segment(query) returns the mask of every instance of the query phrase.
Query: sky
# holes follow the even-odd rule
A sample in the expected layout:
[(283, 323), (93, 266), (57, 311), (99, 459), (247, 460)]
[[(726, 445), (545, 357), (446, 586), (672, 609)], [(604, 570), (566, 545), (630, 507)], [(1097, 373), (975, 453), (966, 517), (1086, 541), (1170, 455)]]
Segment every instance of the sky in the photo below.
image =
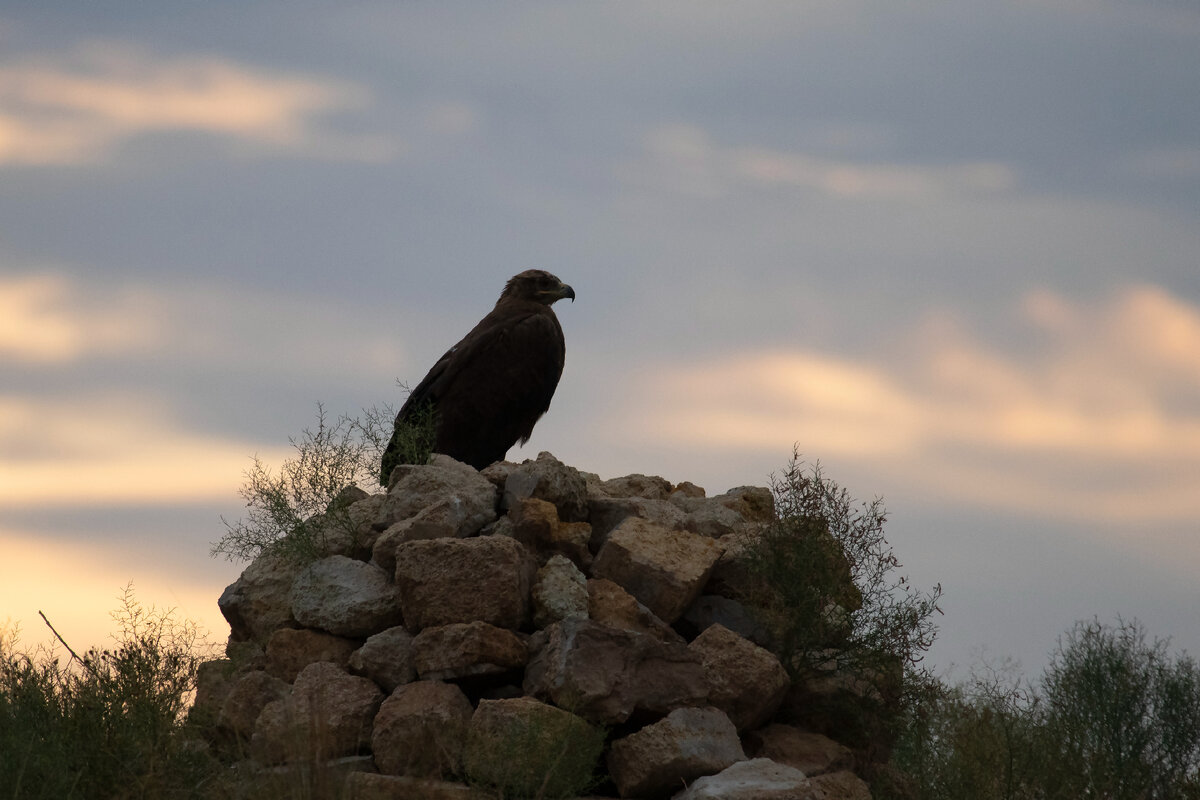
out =
[(1184, 0), (980, 0), (580, 3), (48, 2), (0, 5), (0, 618), (27, 646), (50, 638), (39, 609), (75, 648), (107, 643), (121, 590), (132, 581), (138, 601), (199, 622), (219, 642), (228, 634), (215, 600), (245, 565), (210, 557), (209, 548), (244, 511), (238, 492), (254, 456), (277, 467), (321, 405), (334, 416), (404, 399), (397, 382), (412, 384), (493, 305), (506, 278), (529, 267), (547, 269), (575, 287), (578, 301), (555, 306), (567, 338), (567, 364), (551, 409), (513, 461), (544, 451), (605, 478), (636, 472), (695, 482), (714, 494), (738, 485), (766, 485), (797, 450), (860, 500), (884, 499), (888, 539), (915, 588), (943, 587), (939, 636), (926, 664), (948, 675), (984, 661), (1012, 659), (1034, 674), (1076, 619), (1138, 619), (1175, 651), (1200, 652), (1200, 6)]

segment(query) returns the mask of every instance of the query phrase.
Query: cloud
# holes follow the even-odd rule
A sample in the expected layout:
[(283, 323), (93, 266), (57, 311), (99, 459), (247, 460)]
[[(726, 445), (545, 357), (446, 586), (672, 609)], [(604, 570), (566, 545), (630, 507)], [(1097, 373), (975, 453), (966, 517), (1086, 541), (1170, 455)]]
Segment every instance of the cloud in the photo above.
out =
[(115, 553), (111, 542), (64, 541), (37, 533), (0, 528), (0, 548), (6, 555), (0, 563), (0, 608), (15, 616), (0, 622), (0, 636), (8, 626), (18, 626), (18, 649), (27, 653), (40, 645), (53, 646), (53, 637), (36, 612), (42, 611), (68, 643), (79, 653), (91, 646), (107, 647), (119, 628), (110, 615), (120, 607), (121, 590), (132, 581), (135, 599), (146, 609), (174, 609), (177, 622), (192, 621), (211, 637), (209, 642), (219, 642), (229, 629), (214, 601), (218, 588), (209, 580), (197, 580), (187, 573), (164, 574), (159, 565), (148, 565), (125, 553)]
[[(131, 283), (96, 285), (56, 272), (29, 272), (0, 277), (0, 356), (50, 370), (87, 360), (105, 359), (186, 361), (196, 368), (296, 369), (366, 369), (378, 372), (397, 369), (403, 360), (400, 344), (388, 335), (388, 321), (362, 315), (361, 305), (335, 303), (326, 298), (257, 293), (241, 288)], [(321, 320), (320, 324), (307, 324), (305, 320)]]
[(319, 114), (364, 107), (371, 99), (363, 87), (347, 83), (265, 71), (217, 57), (157, 57), (135, 48), (109, 44), (86, 46), (64, 56), (32, 58), (0, 65), (0, 163), (34, 165), (96, 163), (123, 143), (138, 135), (167, 131), (189, 131), (220, 135), (256, 147), (254, 152), (383, 161), (396, 155), (397, 146), (382, 136), (343, 136), (323, 130), (314, 121)]
[(262, 449), (253, 442), (190, 432), (162, 406), (129, 394), (114, 393), (102, 394), (88, 393), (65, 400), (53, 401), (0, 397), (0, 484), (6, 488), (0, 499), (0, 507), (20, 508), (49, 504), (58, 508), (91, 506), (142, 505), (229, 500), (235, 493), (256, 449), (266, 463), (276, 465), (293, 454), (282, 448)]
[(638, 435), (676, 444), (697, 442), (726, 449), (774, 448), (794, 440), (812, 458), (837, 458), (882, 467), (904, 485), (956, 501), (1088, 520), (1187, 519), (1200, 514), (1195, 478), (1200, 470), (1200, 350), (1200, 310), (1154, 286), (1132, 286), (1099, 303), (1085, 304), (1044, 290), (1031, 292), (1009, 318), (1011, 337), (1032, 336), (1037, 345), (1025, 351), (980, 341), (950, 315), (933, 316), (913, 332), (899, 357), (851, 359), (797, 349), (745, 353), (658, 371), (648, 377), (650, 405), (630, 415), (645, 422)]
[(55, 274), (26, 274), (0, 277), (0, 354), (21, 362), (46, 363), (64, 363), (87, 355), (137, 349), (153, 338), (154, 325), (146, 313), (146, 297), (127, 293), (102, 304), (83, 305), (77, 288), (63, 277)]
[(703, 129), (688, 125), (669, 125), (656, 128), (647, 133), (641, 162), (622, 171), (627, 180), (643, 184), (649, 182), (682, 194), (715, 197), (735, 191), (793, 188), (841, 198), (918, 200), (972, 193), (1005, 191), (1017, 183), (1013, 169), (1001, 163), (977, 161), (944, 165), (888, 163), (825, 158), (804, 153), (749, 146), (726, 146), (715, 143)]
[(1116, 165), (1118, 170), (1146, 180), (1170, 182), (1193, 181), (1200, 177), (1200, 147), (1179, 147), (1177, 148), (1156, 148), (1140, 151), (1119, 160)]
[(342, 308), (323, 297), (262, 296), (243, 290), (133, 284), (94, 287), (60, 274), (29, 274), (0, 278), (0, 356), (16, 364), (0, 396), (0, 507), (148, 505), (233, 498), (254, 452), (273, 467), (294, 454), (286, 448), (266, 448), (238, 436), (215, 436), (192, 431), (169, 403), (180, 399), (179, 370), (186, 369), (187, 379), (218, 387), (225, 403), (245, 388), (237, 384), (245, 375), (257, 382), (248, 396), (258, 398), (265, 380), (294, 380), (296, 375), (320, 375), (324, 381), (376, 374), (384, 381), (404, 364), (400, 346), (385, 335), (387, 321), (364, 317), (359, 306)]

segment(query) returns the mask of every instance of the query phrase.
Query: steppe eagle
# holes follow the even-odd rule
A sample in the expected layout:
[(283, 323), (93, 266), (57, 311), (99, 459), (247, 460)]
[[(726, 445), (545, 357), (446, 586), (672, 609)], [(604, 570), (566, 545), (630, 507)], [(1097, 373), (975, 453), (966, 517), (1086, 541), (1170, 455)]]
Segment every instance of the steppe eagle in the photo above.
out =
[(409, 395), (396, 417), (394, 432), (382, 458), (380, 480), (385, 487), (394, 467), (404, 461), (402, 427), (417, 422), (422, 413), (431, 413), (434, 426), (433, 452), (443, 453), (479, 469), (504, 458), (509, 448), (518, 441), (523, 445), (530, 437), (535, 424), (548, 408), (564, 367), (565, 343), (561, 327), (551, 305), (562, 298), (575, 299), (574, 289), (544, 270), (527, 270), (510, 278), (494, 307), (471, 331), (441, 357)]

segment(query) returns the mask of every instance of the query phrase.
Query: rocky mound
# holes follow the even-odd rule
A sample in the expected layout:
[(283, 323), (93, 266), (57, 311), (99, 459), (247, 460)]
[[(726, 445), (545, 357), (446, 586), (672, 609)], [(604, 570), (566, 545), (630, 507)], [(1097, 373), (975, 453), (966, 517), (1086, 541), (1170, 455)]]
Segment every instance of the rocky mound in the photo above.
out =
[(769, 489), (743, 486), (711, 498), (695, 485), (639, 475), (604, 481), (540, 453), (536, 461), (498, 463), (481, 472), (440, 455), (427, 465), (397, 467), (387, 493), (344, 492), (321, 519), (313, 520), (325, 557), (305, 565), (278, 553), (260, 556), (223, 593), (218, 603), (232, 630), (226, 658), (203, 666), (193, 718), (210, 729), (213, 743), (254, 780), (322, 771), (332, 796), (371, 798), (566, 797), (585, 792), (627, 798), (870, 798), (866, 784), (855, 775), (882, 748), (826, 713), (830, 695), (872, 692), (858, 677), (837, 674), (794, 685), (752, 615), (736, 600), (740, 552), (774, 516)]

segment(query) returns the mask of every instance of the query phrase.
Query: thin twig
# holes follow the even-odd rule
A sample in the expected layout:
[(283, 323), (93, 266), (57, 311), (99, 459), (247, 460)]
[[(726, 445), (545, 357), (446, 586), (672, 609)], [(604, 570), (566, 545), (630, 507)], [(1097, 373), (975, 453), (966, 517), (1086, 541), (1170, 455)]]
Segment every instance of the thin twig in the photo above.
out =
[(75, 661), (79, 662), (83, 666), (94, 673), (95, 671), (91, 664), (79, 657), (75, 652), (54, 627), (43, 612), (39, 610), (39, 614), (43, 620), (58, 640), (67, 650)]

